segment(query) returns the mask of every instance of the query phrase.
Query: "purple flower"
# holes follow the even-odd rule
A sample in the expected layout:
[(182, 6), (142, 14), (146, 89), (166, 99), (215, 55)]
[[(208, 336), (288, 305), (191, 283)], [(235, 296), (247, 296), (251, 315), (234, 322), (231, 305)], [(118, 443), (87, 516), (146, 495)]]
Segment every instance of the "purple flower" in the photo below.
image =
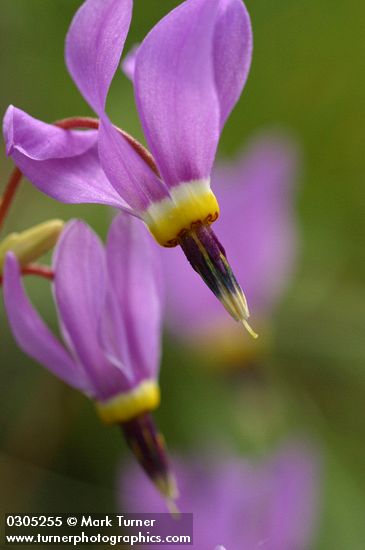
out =
[(71, 221), (66, 227), (55, 249), (53, 264), (55, 275), (53, 289), (63, 344), (51, 332), (28, 299), (22, 286), (19, 262), (13, 253), (7, 254), (4, 272), (4, 299), (9, 320), (15, 339), (22, 350), (43, 365), (63, 381), (84, 393), (95, 402), (98, 413), (104, 422), (120, 424), (128, 443), (147, 473), (165, 496), (173, 498), (175, 489), (162, 441), (148, 413), (159, 405), (160, 395), (157, 379), (160, 359), (161, 289), (160, 263), (156, 246), (143, 225), (132, 217), (121, 214), (114, 221), (110, 229), (105, 249), (97, 236), (82, 221)]
[[(297, 154), (292, 142), (272, 134), (264, 134), (251, 142), (246, 152), (234, 162), (216, 167), (212, 180), (222, 183), (218, 194), (222, 215), (217, 224), (220, 234), (227, 243), (234, 270), (246, 291), (247, 297), (254, 311), (254, 323), (261, 326), (269, 317), (292, 273), (296, 252), (297, 229), (294, 208), (294, 195), (297, 172)], [(163, 256), (167, 285), (167, 300), (168, 326), (177, 335), (191, 340), (207, 337), (212, 347), (218, 338), (233, 341), (236, 335), (235, 327), (228, 324), (217, 303), (200, 282), (195, 280), (180, 251), (176, 249)]]
[[(319, 468), (317, 455), (310, 448), (302, 443), (289, 443), (278, 452), (260, 464), (237, 458), (232, 458), (221, 462), (208, 460), (203, 457), (185, 464), (175, 460), (175, 464), (181, 493), (181, 497), (178, 502), (181, 512), (192, 512), (194, 524), (194, 543), (192, 547), (197, 550), (214, 549), (218, 544), (222, 544), (226, 550), (308, 550), (314, 535), (318, 510), (318, 496)], [(163, 504), (154, 494), (134, 467), (122, 472), (118, 486), (121, 510), (138, 513), (161, 513), (165, 510)], [(174, 546), (165, 546), (168, 550)]]
[(99, 202), (124, 209), (143, 219), (158, 242), (164, 246), (181, 245), (191, 264), (235, 319), (246, 324), (249, 314), (245, 298), (229, 266), (223, 248), (209, 226), (219, 215), (218, 203), (210, 188), (210, 176), (221, 131), (245, 84), (250, 66), (252, 50), (252, 36), (249, 16), (242, 0), (187, 0), (171, 12), (154, 27), (139, 47), (133, 65), (133, 78), (137, 108), (148, 145), (154, 157), (157, 168), (134, 148), (131, 144), (111, 123), (105, 111), (105, 104), (110, 84), (118, 66), (131, 18), (132, 0), (87, 0), (76, 13), (66, 39), (66, 62), (70, 73), (83, 96), (100, 118), (100, 130), (88, 132), (66, 131), (43, 123), (11, 106), (5, 115), (4, 130), (7, 152), (26, 176), (42, 191), (59, 200), (70, 203)]
[(112, 224), (105, 249), (99, 239), (86, 224), (80, 221), (73, 221), (68, 223), (56, 247), (53, 259), (53, 269), (55, 273), (53, 288), (63, 343), (51, 333), (28, 299), (22, 286), (19, 263), (13, 254), (7, 254), (4, 272), (4, 298), (10, 325), (19, 346), (28, 354), (64, 381), (84, 393), (95, 401), (102, 416), (112, 421), (114, 416), (122, 415), (127, 396), (148, 390), (153, 395), (154, 405), (158, 403), (157, 377), (159, 368), (160, 344), (161, 297), (159, 263), (153, 243), (143, 226), (129, 216), (119, 215)]

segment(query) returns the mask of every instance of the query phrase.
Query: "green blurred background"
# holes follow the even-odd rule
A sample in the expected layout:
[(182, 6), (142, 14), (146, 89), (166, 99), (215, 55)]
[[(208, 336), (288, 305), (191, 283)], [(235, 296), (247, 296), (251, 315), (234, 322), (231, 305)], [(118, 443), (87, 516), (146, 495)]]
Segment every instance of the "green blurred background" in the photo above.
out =
[[(245, 453), (257, 454), (288, 433), (305, 433), (314, 438), (323, 453), (322, 508), (315, 550), (363, 550), (365, 538), (365, 337), (364, 239), (365, 233), (364, 187), (365, 173), (365, 60), (364, 37), (365, 3), (354, 0), (261, 1), (247, 0), (254, 31), (255, 45), (252, 69), (246, 89), (222, 136), (219, 153), (223, 159), (233, 155), (260, 129), (279, 127), (290, 131), (302, 149), (302, 170), (298, 212), (302, 241), (298, 270), (274, 318), (274, 348), (263, 364), (264, 389), (247, 374), (231, 374), (209, 373), (196, 356), (166, 336), (161, 381), (164, 401), (156, 417), (171, 449), (193, 451), (213, 439)], [(116, 508), (114, 487), (116, 465), (129, 455), (117, 430), (99, 425), (91, 404), (47, 373), (16, 348), (1, 307), (0, 364), (0, 508), (6, 511), (112, 511)], [(91, 114), (66, 71), (63, 58), (64, 39), (71, 17), (81, 2), (73, 0), (0, 0), (0, 23), (1, 113), (11, 103), (48, 122), (65, 116)], [(7, 221), (4, 232), (22, 229), (51, 217), (83, 217), (104, 237), (111, 217), (110, 210), (101, 206), (63, 206), (39, 194), (28, 184), (23, 185)], [(113, 121), (143, 140), (133, 101), (131, 84), (120, 74), (114, 80), (107, 105)], [(126, 49), (139, 40), (178, 1), (136, 0), (134, 18)], [(46, 281), (28, 280), (27, 285), (46, 319), (55, 326), (55, 318)], [(1, 187), (5, 184), (12, 166), (3, 153), (0, 168)]]

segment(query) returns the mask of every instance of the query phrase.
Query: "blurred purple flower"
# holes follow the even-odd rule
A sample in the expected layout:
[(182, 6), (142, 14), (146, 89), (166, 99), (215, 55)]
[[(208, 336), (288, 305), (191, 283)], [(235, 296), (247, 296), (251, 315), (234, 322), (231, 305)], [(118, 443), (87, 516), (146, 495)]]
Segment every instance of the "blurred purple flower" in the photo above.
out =
[(139, 395), (150, 396), (153, 407), (158, 405), (158, 392), (157, 379), (159, 367), (160, 347), (161, 294), (159, 269), (160, 265), (155, 246), (144, 226), (130, 216), (119, 215), (112, 224), (105, 249), (99, 239), (86, 224), (80, 221), (73, 221), (68, 223), (56, 247), (53, 259), (55, 277), (53, 288), (63, 343), (54, 336), (29, 301), (22, 286), (19, 263), (12, 253), (7, 254), (4, 273), (4, 300), (9, 320), (15, 339), (22, 350), (43, 365), (63, 381), (84, 393), (95, 401), (102, 417), (107, 421), (121, 421), (128, 410), (127, 399)]
[[(254, 322), (257, 326), (269, 317), (293, 271), (297, 245), (297, 232), (294, 202), (294, 194), (298, 168), (296, 148), (290, 140), (274, 134), (264, 134), (252, 141), (245, 153), (234, 162), (218, 166), (213, 175), (213, 181), (221, 183), (218, 194), (222, 215), (216, 224), (227, 246), (233, 269), (242, 283), (254, 313)], [(167, 255), (163, 254), (164, 268), (167, 284), (167, 308), (168, 326), (178, 337), (196, 338), (200, 335), (208, 336), (210, 332), (218, 337), (225, 327), (232, 332), (235, 327), (226, 324), (226, 319), (216, 301), (189, 269), (180, 250), (176, 249)]]
[[(227, 550), (309, 550), (314, 535), (318, 513), (319, 473), (318, 457), (314, 451), (303, 443), (289, 443), (277, 453), (262, 463), (255, 463), (236, 458), (220, 462), (204, 461), (201, 456), (197, 461), (184, 464), (175, 460), (176, 470), (182, 497), (178, 502), (181, 512), (192, 512), (194, 520), (194, 543), (192, 547), (197, 550), (213, 549), (218, 544), (223, 544)], [(164, 513), (164, 505), (150, 489), (136, 470), (132, 468), (122, 472), (119, 484), (120, 509), (135, 512)], [(164, 546), (168, 549), (174, 546)]]
[(41, 122), (12, 106), (8, 108), (4, 121), (4, 133), (7, 152), (25, 175), (42, 191), (58, 200), (69, 203), (98, 202), (124, 209), (143, 219), (159, 243), (165, 246), (181, 245), (193, 266), (235, 319), (247, 324), (249, 313), (245, 298), (231, 271), (223, 250), (209, 226), (218, 218), (219, 205), (210, 188), (210, 176), (221, 132), (244, 87), (250, 67), (252, 51), (252, 34), (249, 16), (242, 0), (187, 0), (171, 12), (154, 27), (139, 47), (132, 69), (137, 108), (147, 142), (157, 165), (157, 171), (141, 156), (111, 123), (105, 111), (106, 100), (111, 82), (118, 67), (131, 19), (132, 0), (87, 0), (76, 13), (66, 38), (66, 62), (70, 73), (81, 93), (100, 119), (100, 130), (87, 132), (67, 131)]

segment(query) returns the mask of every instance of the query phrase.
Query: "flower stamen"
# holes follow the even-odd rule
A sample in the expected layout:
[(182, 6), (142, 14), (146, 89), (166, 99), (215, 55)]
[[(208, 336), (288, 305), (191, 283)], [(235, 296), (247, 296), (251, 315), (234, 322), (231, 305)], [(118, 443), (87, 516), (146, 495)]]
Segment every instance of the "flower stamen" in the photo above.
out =
[(166, 498), (167, 505), (171, 513), (178, 513), (177, 507), (175, 506), (174, 502), (178, 496), (178, 492), (175, 478), (171, 471), (164, 439), (162, 435), (157, 429), (153, 420), (149, 413), (144, 413), (126, 422), (120, 424), (122, 430), (128, 445), (137, 460), (147, 475), (152, 481), (161, 494)]
[(234, 319), (244, 325), (253, 338), (257, 338), (256, 334), (248, 324), (249, 312), (245, 296), (233, 273), (226, 257), (225, 251), (210, 226), (205, 224), (200, 224), (190, 231), (185, 233), (180, 239), (180, 244), (184, 253), (195, 271), (199, 274), (207, 285)]
[(254, 331), (246, 319), (241, 320), (241, 321), (243, 325), (251, 336), (255, 339), (257, 339), (258, 338), (258, 334)]

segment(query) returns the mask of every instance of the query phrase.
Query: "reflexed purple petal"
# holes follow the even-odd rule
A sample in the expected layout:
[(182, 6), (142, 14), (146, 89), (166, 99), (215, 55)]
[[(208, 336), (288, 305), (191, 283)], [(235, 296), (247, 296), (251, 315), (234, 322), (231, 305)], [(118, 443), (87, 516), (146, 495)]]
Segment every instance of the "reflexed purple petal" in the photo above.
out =
[[(294, 194), (297, 175), (297, 152), (292, 142), (278, 137), (265, 135), (253, 141), (245, 154), (234, 163), (219, 167), (213, 172), (213, 183), (221, 208), (221, 216), (215, 224), (215, 232), (225, 247), (230, 262), (237, 278), (245, 292), (253, 317), (268, 316), (278, 300), (293, 271), (296, 247), (296, 229), (294, 206)], [(189, 268), (181, 250), (161, 251), (167, 283), (167, 301), (169, 326), (179, 334), (193, 335), (199, 330), (225, 322), (224, 311), (203, 285), (198, 276)]]
[(215, 24), (220, 0), (190, 0), (180, 5), (157, 24), (148, 35), (141, 45), (137, 55), (135, 73), (135, 89), (137, 106), (147, 141), (164, 180), (169, 185), (175, 185), (182, 182), (209, 177), (219, 137), (219, 103), (216, 89), (213, 62), (213, 45)]
[(114, 74), (117, 69), (130, 23), (132, 8), (132, 0), (86, 0), (73, 18), (66, 40), (65, 56), (68, 69), (83, 96), (100, 117), (104, 112), (106, 97)]
[(136, 43), (128, 53), (123, 60), (121, 64), (121, 68), (125, 75), (133, 82), (134, 78), (135, 67), (136, 61), (137, 53), (139, 50), (140, 45)]
[(100, 399), (105, 399), (123, 390), (126, 385), (124, 377), (106, 358), (99, 343), (99, 324), (106, 297), (106, 268), (104, 248), (96, 235), (83, 222), (73, 221), (66, 227), (57, 246), (54, 258), (55, 280), (55, 297), (65, 335), (75, 354), (83, 365), (95, 388), (95, 396)]
[(96, 203), (103, 204), (124, 210), (132, 213), (131, 208), (127, 205), (110, 184), (101, 168), (96, 145), (86, 153), (73, 158), (51, 160), (39, 162), (33, 161), (18, 153), (14, 153), (12, 157), (15, 163), (26, 177), (42, 192), (60, 202), (77, 204), (82, 203)]
[(86, 0), (75, 16), (66, 39), (66, 60), (69, 70), (81, 92), (103, 121), (99, 131), (99, 151), (101, 164), (112, 185), (124, 200), (134, 209), (142, 211), (153, 201), (159, 200), (167, 194), (159, 179), (113, 126), (109, 121), (104, 112), (106, 98), (111, 81), (118, 66), (130, 22), (132, 6), (132, 0)]
[(101, 121), (99, 133), (99, 149), (100, 161), (103, 168), (111, 183), (120, 196), (135, 210), (141, 212), (147, 208), (151, 202), (158, 201), (168, 196), (167, 190), (161, 181), (148, 165), (136, 152), (123, 136), (114, 128), (108, 119), (105, 116)]
[(4, 135), (8, 153), (25, 176), (41, 191), (59, 201), (69, 203), (100, 203), (128, 210), (130, 209), (111, 185), (100, 165), (97, 147), (97, 131), (80, 131), (64, 130), (37, 120), (20, 110), (11, 106), (8, 109), (4, 119)]
[(11, 105), (10, 105), (5, 114), (3, 124), (3, 131), (7, 155), (11, 155), (15, 151), (20, 153), (33, 160), (40, 161), (59, 158), (66, 158), (76, 156), (86, 152), (97, 142), (97, 132), (91, 131), (64, 130), (53, 125), (47, 124), (30, 116), (25, 112)]
[(61, 318), (75, 348), (83, 363), (93, 362), (93, 347), (96, 341), (97, 323), (101, 313), (105, 298), (106, 286), (106, 270), (103, 246), (99, 239), (86, 224), (80, 221), (73, 221), (67, 225), (56, 248), (53, 264), (56, 275), (55, 280), (55, 296)]
[(161, 283), (159, 249), (142, 223), (132, 217), (121, 214), (115, 219), (109, 233), (107, 244), (107, 261), (111, 284), (120, 308), (123, 313), (129, 348), (129, 356), (135, 370), (140, 373), (141, 378), (149, 378), (157, 376), (160, 354), (161, 295)]
[(214, 37), (214, 61), (215, 77), (220, 105), (220, 127), (222, 128), (225, 122), (238, 99), (246, 82), (251, 63), (252, 53), (252, 32), (250, 18), (246, 8), (242, 0), (220, 0), (219, 10), (216, 25)]
[(99, 322), (99, 341), (104, 354), (111, 363), (122, 372), (131, 387), (135, 385), (139, 380), (137, 373), (129, 354), (129, 346), (127, 332), (123, 312), (112, 288), (108, 288), (107, 294), (102, 315)]
[(5, 264), (4, 275), (4, 300), (9, 321), (17, 343), (22, 350), (44, 366), (61, 379), (70, 385), (86, 393), (91, 392), (88, 382), (82, 369), (71, 357), (66, 350), (48, 328), (28, 299), (22, 286), (19, 265), (17, 259), (12, 253), (8, 253)]

